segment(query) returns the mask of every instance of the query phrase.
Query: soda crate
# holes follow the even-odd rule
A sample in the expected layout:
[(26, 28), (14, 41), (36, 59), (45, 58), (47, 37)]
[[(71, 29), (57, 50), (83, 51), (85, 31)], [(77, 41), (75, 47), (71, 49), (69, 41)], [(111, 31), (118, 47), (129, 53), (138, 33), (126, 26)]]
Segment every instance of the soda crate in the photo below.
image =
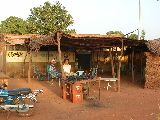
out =
[(83, 97), (82, 88), (82, 84), (70, 84), (70, 89), (71, 87), (70, 92), (70, 98), (73, 104), (74, 103), (79, 103), (83, 101)]
[(66, 83), (61, 83), (61, 90), (62, 98), (65, 99), (70, 99), (70, 84)]

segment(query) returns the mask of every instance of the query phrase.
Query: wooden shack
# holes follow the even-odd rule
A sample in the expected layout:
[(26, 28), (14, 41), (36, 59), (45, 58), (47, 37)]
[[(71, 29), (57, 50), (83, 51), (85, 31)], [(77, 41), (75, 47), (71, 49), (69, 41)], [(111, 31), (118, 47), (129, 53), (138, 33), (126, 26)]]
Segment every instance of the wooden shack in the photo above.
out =
[[(135, 40), (124, 37), (120, 35), (114, 34), (110, 35), (88, 34), (66, 34), (63, 32), (59, 31), (51, 35), (10, 35), (4, 34), (4, 39), (6, 46), (1, 57), (3, 59), (3, 63), (1, 71), (6, 72), (7, 75), (18, 74), (22, 74), (22, 76), (27, 77), (29, 73), (30, 78), (34, 76), (34, 72), (31, 65), (36, 65), (39, 72), (44, 72), (46, 68), (44, 64), (48, 64), (54, 57), (58, 62), (56, 68), (61, 69), (60, 65), (62, 64), (63, 59), (67, 58), (71, 59), (71, 63), (73, 67), (73, 70), (79, 69), (83, 69), (90, 72), (90, 69), (95, 67), (99, 68), (99, 73), (107, 74), (111, 73), (111, 76), (119, 78), (119, 85), (120, 83), (120, 73), (123, 72), (122, 67), (125, 71), (129, 72), (132, 77), (132, 81), (134, 82), (134, 59), (137, 54), (141, 54), (146, 51), (146, 42), (148, 41), (142, 40)], [(143, 68), (142, 63), (136, 68)], [(137, 57), (138, 59), (141, 58)]]

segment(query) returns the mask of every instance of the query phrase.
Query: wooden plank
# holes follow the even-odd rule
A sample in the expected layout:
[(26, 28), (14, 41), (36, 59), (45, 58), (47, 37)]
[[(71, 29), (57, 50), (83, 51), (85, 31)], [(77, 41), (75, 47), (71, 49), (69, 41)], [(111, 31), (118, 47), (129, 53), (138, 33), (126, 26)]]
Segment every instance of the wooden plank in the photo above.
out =
[(100, 80), (109, 81), (117, 81), (119, 79), (117, 78), (100, 78)]

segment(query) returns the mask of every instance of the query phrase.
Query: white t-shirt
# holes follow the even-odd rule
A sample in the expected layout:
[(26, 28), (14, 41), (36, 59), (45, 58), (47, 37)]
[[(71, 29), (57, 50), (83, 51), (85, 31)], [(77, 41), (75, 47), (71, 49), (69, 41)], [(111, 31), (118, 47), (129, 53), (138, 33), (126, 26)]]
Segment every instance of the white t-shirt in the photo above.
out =
[(64, 72), (69, 73), (70, 73), (71, 67), (71, 65), (67, 64), (69, 65), (63, 65)]

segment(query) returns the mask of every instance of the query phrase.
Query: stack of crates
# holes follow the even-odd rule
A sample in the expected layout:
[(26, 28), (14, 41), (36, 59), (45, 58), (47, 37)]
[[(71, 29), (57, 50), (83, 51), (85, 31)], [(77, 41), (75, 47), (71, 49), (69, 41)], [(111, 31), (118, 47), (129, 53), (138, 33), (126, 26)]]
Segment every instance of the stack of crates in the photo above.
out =
[(73, 104), (74, 103), (81, 103), (83, 100), (82, 85), (83, 84), (77, 83), (79, 84), (75, 83), (74, 84), (70, 84), (70, 98)]
[(65, 99), (70, 99), (70, 84), (68, 83), (61, 83), (61, 88), (62, 98)]

